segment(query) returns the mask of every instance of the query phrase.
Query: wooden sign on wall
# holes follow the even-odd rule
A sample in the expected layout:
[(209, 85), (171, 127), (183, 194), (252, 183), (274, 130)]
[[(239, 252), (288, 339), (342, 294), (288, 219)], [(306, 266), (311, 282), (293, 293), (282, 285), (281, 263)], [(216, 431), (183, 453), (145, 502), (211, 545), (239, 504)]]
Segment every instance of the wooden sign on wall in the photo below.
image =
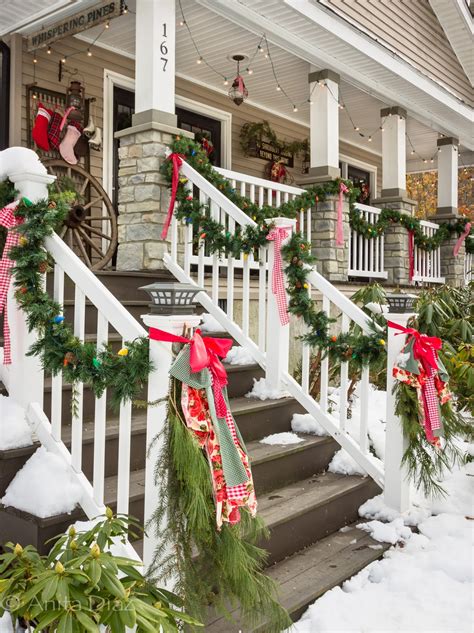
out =
[(54, 42), (67, 36), (72, 35), (91, 28), (120, 15), (121, 13), (121, 2), (118, 0), (104, 3), (102, 2), (85, 10), (63, 19), (54, 24), (47, 26), (36, 32), (29, 35), (27, 41), (28, 51), (36, 50), (50, 45)]
[(256, 156), (262, 159), (274, 162), (279, 161), (283, 163), (286, 167), (294, 167), (294, 156), (290, 154), (283, 153), (272, 145), (271, 143), (263, 141), (259, 142), (257, 140), (256, 149)]

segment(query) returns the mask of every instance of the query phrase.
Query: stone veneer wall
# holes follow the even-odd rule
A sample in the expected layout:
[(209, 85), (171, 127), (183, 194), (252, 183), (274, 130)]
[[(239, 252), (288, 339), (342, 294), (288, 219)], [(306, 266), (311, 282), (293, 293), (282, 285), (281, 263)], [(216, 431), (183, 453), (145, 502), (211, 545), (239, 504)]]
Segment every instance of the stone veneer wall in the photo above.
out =
[(338, 247), (335, 240), (337, 220), (337, 211), (338, 197), (328, 196), (324, 202), (318, 202), (316, 209), (313, 208), (311, 221), (312, 251), (316, 258), (316, 268), (325, 278), (332, 282), (339, 282), (348, 280), (349, 248), (349, 237), (350, 233), (349, 218), (349, 203), (343, 202), (343, 218), (344, 246)]
[(173, 140), (173, 134), (150, 128), (144, 131), (135, 131), (128, 134), (121, 133), (119, 153), (119, 188), (118, 245), (117, 269), (130, 271), (163, 269), (162, 257), (167, 248), (167, 242), (161, 241), (161, 233), (169, 201), (168, 185), (159, 170), (164, 158), (165, 146)]

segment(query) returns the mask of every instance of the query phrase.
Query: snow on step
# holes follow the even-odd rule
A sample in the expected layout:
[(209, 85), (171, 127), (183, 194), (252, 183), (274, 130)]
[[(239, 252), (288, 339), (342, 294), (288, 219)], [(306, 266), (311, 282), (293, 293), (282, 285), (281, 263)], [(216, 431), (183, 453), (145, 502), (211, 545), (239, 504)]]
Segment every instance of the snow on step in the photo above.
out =
[(11, 398), (0, 395), (0, 450), (8, 450), (33, 445), (30, 429), (25, 416), (25, 410)]
[(6, 506), (10, 506), (29, 513), (41, 518), (72, 512), (82, 499), (82, 491), (81, 487), (74, 477), (66, 463), (59, 457), (47, 451), (44, 447), (39, 447), (16, 475), (8, 487), (4, 496), (0, 501)]

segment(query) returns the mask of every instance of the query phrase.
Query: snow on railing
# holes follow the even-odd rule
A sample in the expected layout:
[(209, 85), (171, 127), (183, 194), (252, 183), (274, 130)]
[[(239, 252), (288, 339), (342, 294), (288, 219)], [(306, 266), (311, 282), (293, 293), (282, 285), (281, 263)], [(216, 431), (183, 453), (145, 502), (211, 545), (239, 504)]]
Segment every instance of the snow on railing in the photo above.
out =
[[(354, 230), (351, 230), (349, 244), (349, 265), (348, 274), (352, 276), (370, 278), (387, 278), (387, 273), (384, 268), (384, 249), (385, 245), (383, 233), (371, 239), (366, 238)], [(370, 224), (375, 224), (380, 216), (381, 210), (377, 208), (357, 203), (356, 207), (361, 214), (363, 219)]]
[[(272, 309), (274, 298), (271, 291), (271, 280), (274, 242), (262, 248), (254, 259), (244, 258), (237, 267), (234, 257), (211, 255), (207, 261), (204, 255), (195, 257), (192, 252), (192, 227), (174, 219), (171, 234), (171, 253), (164, 256), (164, 263), (179, 281), (203, 286), (207, 290), (199, 294), (198, 299), (203, 306), (235, 340), (251, 354), (255, 361), (266, 370), (266, 378), (278, 376), (279, 387), (295, 398), (379, 484), (383, 484), (383, 467), (370, 453), (366, 424), (368, 407), (369, 383), (369, 368), (363, 369), (361, 385), (362, 424), (359, 438), (355, 441), (347, 431), (349, 412), (347, 394), (349, 386), (348, 363), (342, 363), (338, 375), (331, 374), (331, 380), (340, 384), (342, 397), (338, 419), (331, 414), (328, 404), (329, 384), (329, 363), (327, 358), (320, 363), (320, 389), (318, 401), (308, 392), (310, 365), (314, 366), (310, 348), (293, 340), (291, 355), (288, 354), (290, 332), (288, 326), (282, 326)], [(313, 268), (308, 278), (314, 298), (335, 321), (334, 331), (347, 331), (352, 323), (358, 324), (365, 333), (371, 331), (367, 315)], [(183, 162), (181, 170), (187, 181), (189, 195), (195, 195), (208, 204), (214, 217), (232, 232), (236, 226), (256, 225), (256, 223), (187, 163)], [(293, 377), (295, 367), (301, 367), (301, 379), (297, 382)], [(206, 253), (206, 236), (200, 240), (200, 253)], [(295, 223), (284, 218), (275, 221), (281, 225)], [(251, 274), (251, 261), (259, 271)], [(242, 177), (246, 187), (255, 184)], [(179, 239), (180, 230), (185, 232), (185, 239)], [(184, 255), (178, 249), (184, 241)], [(206, 262), (211, 264), (206, 270)]]
[[(412, 280), (414, 282), (444, 283), (445, 278), (441, 276), (441, 251), (439, 247), (431, 251), (428, 251), (418, 248), (415, 244), (414, 249), (414, 274)], [(423, 220), (420, 223), (423, 234), (429, 237), (433, 236), (439, 228), (439, 224)]]

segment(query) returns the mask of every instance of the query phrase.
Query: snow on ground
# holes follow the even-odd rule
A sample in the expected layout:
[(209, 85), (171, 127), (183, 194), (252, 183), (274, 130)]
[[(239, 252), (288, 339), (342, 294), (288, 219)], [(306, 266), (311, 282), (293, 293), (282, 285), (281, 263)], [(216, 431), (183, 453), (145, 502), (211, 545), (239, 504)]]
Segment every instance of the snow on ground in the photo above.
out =
[(222, 332), (224, 328), (220, 324), (211, 314), (205, 313), (201, 315), (201, 323), (200, 327), (203, 332)]
[(316, 421), (316, 419), (309, 414), (294, 414), (292, 419), (291, 426), (292, 430), (296, 432), (313, 434), (317, 436), (325, 436), (329, 435), (327, 431), (323, 428), (321, 424)]
[(251, 354), (246, 348), (238, 346), (233, 346), (229, 351), (227, 355), (224, 359), (226, 363), (233, 365), (243, 365), (254, 364), (255, 362)]
[(357, 463), (345, 449), (341, 449), (336, 452), (328, 467), (328, 471), (331, 472), (346, 475), (360, 475), (365, 476), (366, 474), (365, 470), (360, 466)]
[(11, 398), (0, 395), (0, 450), (6, 450), (28, 446), (33, 443), (30, 429), (25, 417), (25, 410)]
[(11, 506), (28, 512), (42, 518), (52, 516), (66, 512), (71, 512), (81, 500), (82, 490), (65, 462), (58, 456), (47, 451), (44, 447), (40, 447), (30, 458), (23, 467), (16, 475), (8, 487), (4, 496), (0, 501), (6, 506)]
[(283, 398), (289, 396), (288, 392), (283, 391), (279, 391), (271, 388), (267, 386), (264, 376), (258, 380), (254, 378), (254, 384), (252, 390), (245, 395), (245, 397), (250, 398), (254, 398), (262, 400), (273, 399), (278, 399)]
[[(358, 513), (371, 520), (359, 526), (371, 532), (374, 539), (397, 544), (385, 553), (384, 558), (371, 564), (340, 587), (336, 587), (317, 600), (291, 629), (291, 633), (451, 633), (471, 633), (474, 628), (472, 591), (473, 593), (474, 462), (448, 474), (443, 484), (448, 496), (431, 501), (414, 492), (412, 511), (402, 516), (384, 505), (381, 495), (363, 504)], [(406, 525), (417, 525), (419, 533), (413, 532)]]
[(277, 433), (267, 436), (260, 440), (260, 444), (261, 443), (272, 445), (285, 445), (296, 444), (304, 441), (304, 439), (297, 436), (297, 434), (290, 432), (280, 432), (282, 433)]
[(7, 612), (6, 611), (2, 617), (0, 617), (0, 633), (14, 633), (14, 630), (11, 621), (11, 617), (9, 613)]

